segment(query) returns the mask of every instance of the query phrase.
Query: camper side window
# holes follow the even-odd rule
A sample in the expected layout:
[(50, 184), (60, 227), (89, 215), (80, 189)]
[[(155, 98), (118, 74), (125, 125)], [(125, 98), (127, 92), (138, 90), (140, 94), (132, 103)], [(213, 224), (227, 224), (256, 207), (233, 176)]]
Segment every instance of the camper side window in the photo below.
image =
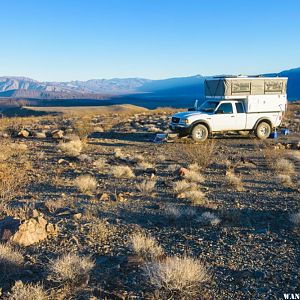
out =
[(244, 113), (244, 109), (243, 104), (239, 102), (240, 103), (235, 103), (237, 113)]

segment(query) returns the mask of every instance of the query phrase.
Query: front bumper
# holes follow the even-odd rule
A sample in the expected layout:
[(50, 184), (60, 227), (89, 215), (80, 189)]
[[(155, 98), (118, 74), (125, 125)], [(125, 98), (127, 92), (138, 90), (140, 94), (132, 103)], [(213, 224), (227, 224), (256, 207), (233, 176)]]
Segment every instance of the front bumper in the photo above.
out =
[(185, 126), (177, 124), (172, 123), (169, 125), (169, 129), (173, 132), (180, 134), (182, 136), (186, 136), (190, 134), (190, 128), (189, 126)]

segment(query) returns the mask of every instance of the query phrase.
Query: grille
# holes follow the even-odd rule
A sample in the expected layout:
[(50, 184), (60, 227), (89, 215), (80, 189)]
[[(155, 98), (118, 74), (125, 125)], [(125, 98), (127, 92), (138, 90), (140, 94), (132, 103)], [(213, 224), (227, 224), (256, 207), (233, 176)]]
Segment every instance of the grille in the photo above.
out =
[(172, 123), (179, 123), (180, 119), (181, 118), (172, 117)]

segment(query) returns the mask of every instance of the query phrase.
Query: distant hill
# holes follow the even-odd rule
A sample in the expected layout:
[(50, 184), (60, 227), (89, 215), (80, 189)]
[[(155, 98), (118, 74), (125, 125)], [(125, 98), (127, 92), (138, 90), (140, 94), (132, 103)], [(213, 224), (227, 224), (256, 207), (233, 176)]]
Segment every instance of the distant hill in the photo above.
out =
[[(129, 78), (121, 79), (117, 78), (111, 79), (95, 79), (84, 81), (56, 82), (41, 82), (25, 77), (0, 77), (0, 98), (20, 99), (33, 99), (48, 100), (43, 102), (52, 105), (50, 100), (69, 99), (81, 99), (80, 103), (86, 100), (93, 100), (91, 103), (95, 104), (95, 100), (106, 100), (115, 103), (129, 103), (148, 107), (167, 106), (190, 106), (194, 100), (203, 98), (204, 82), (207, 77), (199, 75), (194, 76), (173, 78), (158, 80), (153, 80), (141, 78)], [(295, 100), (300, 99), (300, 68), (293, 69), (271, 74), (265, 74), (262, 76), (284, 76), (289, 78), (288, 83), (288, 100)]]

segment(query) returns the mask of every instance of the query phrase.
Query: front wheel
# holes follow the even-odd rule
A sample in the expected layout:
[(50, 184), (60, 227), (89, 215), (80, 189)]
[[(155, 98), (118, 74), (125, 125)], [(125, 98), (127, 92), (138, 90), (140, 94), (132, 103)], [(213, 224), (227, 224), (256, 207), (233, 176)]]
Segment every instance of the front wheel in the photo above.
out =
[(207, 127), (205, 125), (201, 124), (197, 125), (192, 129), (191, 136), (194, 141), (201, 142), (205, 141), (207, 138), (209, 133)]
[(270, 136), (271, 132), (271, 126), (266, 122), (263, 122), (259, 123), (255, 130), (255, 135), (260, 139), (266, 139)]

